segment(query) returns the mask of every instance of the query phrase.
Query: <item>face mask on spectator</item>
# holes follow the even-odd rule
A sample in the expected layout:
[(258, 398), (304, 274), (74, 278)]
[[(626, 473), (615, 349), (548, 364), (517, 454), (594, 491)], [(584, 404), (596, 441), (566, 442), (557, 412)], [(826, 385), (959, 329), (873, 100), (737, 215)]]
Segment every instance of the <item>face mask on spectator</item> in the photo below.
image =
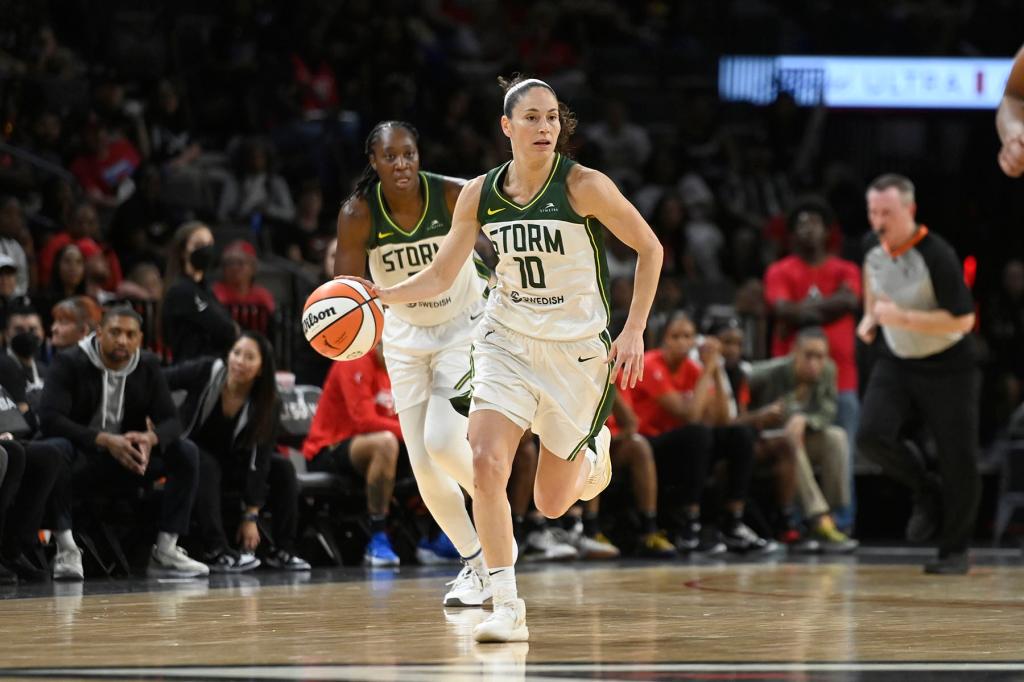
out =
[(205, 272), (214, 266), (216, 258), (215, 246), (212, 244), (207, 244), (192, 251), (189, 257), (189, 262), (195, 270)]
[(20, 357), (30, 357), (35, 355), (39, 348), (41, 341), (33, 332), (25, 331), (17, 334), (12, 337), (10, 341), (10, 346), (14, 353)]

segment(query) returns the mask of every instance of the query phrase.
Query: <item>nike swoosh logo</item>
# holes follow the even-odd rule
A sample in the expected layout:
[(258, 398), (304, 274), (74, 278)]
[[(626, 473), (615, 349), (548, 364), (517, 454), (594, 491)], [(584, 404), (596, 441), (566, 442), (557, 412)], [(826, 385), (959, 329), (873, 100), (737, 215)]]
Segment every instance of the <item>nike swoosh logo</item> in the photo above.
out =
[(578, 362), (582, 363), (596, 358), (598, 356), (591, 356), (586, 358), (580, 357), (578, 357)]
[(502, 211), (506, 210), (505, 206), (504, 208), (492, 209), (487, 209), (487, 214), (488, 216), (492, 216)]
[(384, 233), (378, 232), (378, 236), (377, 234), (378, 239), (383, 239), (388, 237), (394, 234), (393, 232), (386, 232)]
[(484, 339), (486, 339), (490, 334), (494, 333), (495, 330), (490, 330), (485, 334)]
[(471, 315), (469, 319), (472, 321), (474, 321), (480, 317), (481, 317), (483, 313), (481, 312), (482, 313), (478, 313), (475, 315)]

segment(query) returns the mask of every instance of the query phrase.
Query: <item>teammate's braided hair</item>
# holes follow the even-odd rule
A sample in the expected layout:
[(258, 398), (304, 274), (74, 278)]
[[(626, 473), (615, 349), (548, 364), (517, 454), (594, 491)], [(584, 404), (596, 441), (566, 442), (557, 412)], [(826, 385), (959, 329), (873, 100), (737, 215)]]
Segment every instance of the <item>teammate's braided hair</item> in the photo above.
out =
[(504, 115), (511, 118), (514, 107), (527, 92), (536, 87), (546, 88), (556, 98), (561, 126), (558, 138), (556, 142), (556, 152), (567, 153), (569, 145), (569, 140), (575, 131), (578, 123), (575, 115), (564, 102), (558, 100), (557, 95), (552, 87), (543, 81), (532, 78), (527, 78), (517, 72), (510, 80), (498, 76), (498, 83), (506, 94), (503, 109)]
[[(409, 132), (418, 148), (419, 133), (413, 125), (404, 121), (391, 120), (380, 122), (371, 129), (365, 141), (364, 151), (367, 157), (373, 155), (373, 148), (379, 139), (384, 130), (390, 128), (402, 128)], [(351, 197), (360, 198), (366, 197), (371, 186), (380, 178), (369, 162), (368, 162), (357, 182)]]

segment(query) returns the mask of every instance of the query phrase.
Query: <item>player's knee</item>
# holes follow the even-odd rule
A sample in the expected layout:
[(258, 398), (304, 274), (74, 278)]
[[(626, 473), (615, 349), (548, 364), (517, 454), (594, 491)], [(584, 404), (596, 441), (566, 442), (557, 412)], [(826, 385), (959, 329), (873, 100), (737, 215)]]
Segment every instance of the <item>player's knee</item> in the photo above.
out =
[(554, 519), (559, 518), (565, 514), (571, 506), (574, 500), (565, 500), (563, 496), (556, 495), (542, 489), (535, 488), (534, 493), (534, 504), (538, 511), (544, 516), (549, 519)]
[[(432, 458), (443, 457), (447, 452), (458, 435), (450, 433), (447, 429), (440, 425), (429, 423), (424, 428), (423, 437), (424, 448)], [(465, 433), (460, 436), (465, 438)]]
[(473, 449), (473, 465), (474, 487), (481, 492), (486, 493), (503, 492), (507, 483), (509, 475), (508, 467), (506, 463), (507, 459), (498, 449), (488, 444), (474, 444)]

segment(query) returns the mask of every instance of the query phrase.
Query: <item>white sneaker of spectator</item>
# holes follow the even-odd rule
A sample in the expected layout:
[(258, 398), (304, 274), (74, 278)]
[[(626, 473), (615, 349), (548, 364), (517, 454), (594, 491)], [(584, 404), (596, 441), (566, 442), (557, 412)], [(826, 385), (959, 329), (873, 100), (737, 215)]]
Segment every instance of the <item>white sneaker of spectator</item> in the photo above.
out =
[(577, 558), (579, 552), (572, 546), (557, 539), (550, 529), (545, 527), (528, 533), (523, 556), (526, 561), (554, 561), (571, 560)]
[(152, 577), (187, 578), (209, 576), (210, 568), (205, 564), (190, 558), (185, 550), (173, 544), (169, 551), (164, 551), (154, 544), (147, 570), (147, 576)]
[(53, 571), (52, 575), (54, 580), (74, 580), (79, 581), (84, 580), (84, 574), (82, 558), (82, 550), (77, 547), (73, 549), (63, 549), (59, 548), (56, 554), (53, 566)]

